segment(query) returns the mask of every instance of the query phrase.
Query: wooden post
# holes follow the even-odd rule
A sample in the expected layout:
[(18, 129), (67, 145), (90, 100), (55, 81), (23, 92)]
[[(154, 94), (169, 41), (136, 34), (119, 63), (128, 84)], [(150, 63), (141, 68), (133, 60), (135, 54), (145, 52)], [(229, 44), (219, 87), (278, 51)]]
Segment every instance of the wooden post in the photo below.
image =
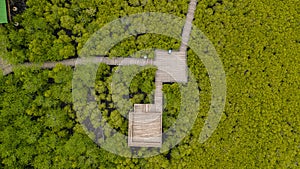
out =
[(11, 23), (12, 20), (10, 10), (10, 4), (9, 0), (6, 0), (7, 7), (8, 17), (8, 18)]

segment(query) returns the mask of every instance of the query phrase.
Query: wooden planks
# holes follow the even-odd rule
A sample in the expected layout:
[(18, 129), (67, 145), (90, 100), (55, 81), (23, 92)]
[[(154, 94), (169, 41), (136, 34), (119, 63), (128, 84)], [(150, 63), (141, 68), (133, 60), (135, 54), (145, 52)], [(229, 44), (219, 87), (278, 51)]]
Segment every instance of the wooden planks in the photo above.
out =
[(179, 51), (175, 51), (170, 54), (167, 51), (157, 50), (156, 49), (155, 54), (154, 65), (157, 66), (158, 70), (162, 71), (161, 72), (157, 74), (156, 78), (160, 79), (161, 82), (187, 82), (187, 68), (186, 57), (186, 53), (184, 50), (183, 52)]
[(198, 0), (190, 0), (188, 11), (186, 18), (186, 22), (183, 28), (182, 35), (182, 40), (180, 48), (180, 51), (186, 51), (187, 49), (188, 43), (190, 36), (190, 35), (192, 28), (192, 22), (194, 18), (194, 14), (196, 9), (197, 1)]
[(77, 64), (94, 63), (104, 63), (110, 65), (137, 65), (142, 66), (151, 65), (153, 64), (153, 60), (151, 59), (132, 58), (114, 57), (116, 58), (102, 57), (92, 57), (90, 58), (82, 59), (78, 59)]
[(128, 134), (129, 134), (128, 140), (128, 144), (129, 146), (142, 147), (160, 147), (162, 142), (162, 127), (161, 123), (162, 119), (161, 113), (154, 112), (130, 112), (129, 115), (129, 130)]
[(74, 66), (77, 64), (79, 65), (91, 63), (104, 63), (110, 65), (137, 65), (142, 66), (151, 65), (153, 64), (153, 60), (149, 59), (131, 58), (118, 58), (98, 57), (90, 57), (92, 58), (80, 59), (82, 58), (74, 59), (67, 59), (62, 61), (54, 62), (45, 62), (41, 64), (35, 63), (25, 63), (21, 65), (16, 65), (14, 66), (5, 64), (0, 62), (0, 69), (1, 67), (4, 71), (4, 75), (6, 75), (12, 72), (13, 71), (12, 67), (22, 66), (29, 67), (40, 67), (44, 69), (54, 68), (57, 64), (62, 64), (68, 66)]

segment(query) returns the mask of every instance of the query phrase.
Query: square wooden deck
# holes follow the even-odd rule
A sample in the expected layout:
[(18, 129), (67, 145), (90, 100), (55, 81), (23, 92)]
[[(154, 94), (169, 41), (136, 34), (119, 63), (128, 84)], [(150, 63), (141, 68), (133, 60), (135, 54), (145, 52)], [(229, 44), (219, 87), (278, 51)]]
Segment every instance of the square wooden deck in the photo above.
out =
[(151, 104), (136, 104), (134, 107), (134, 112), (130, 112), (129, 115), (129, 119), (128, 144), (129, 146), (138, 147), (161, 147), (162, 141), (162, 116), (161, 112), (155, 112), (155, 105)]

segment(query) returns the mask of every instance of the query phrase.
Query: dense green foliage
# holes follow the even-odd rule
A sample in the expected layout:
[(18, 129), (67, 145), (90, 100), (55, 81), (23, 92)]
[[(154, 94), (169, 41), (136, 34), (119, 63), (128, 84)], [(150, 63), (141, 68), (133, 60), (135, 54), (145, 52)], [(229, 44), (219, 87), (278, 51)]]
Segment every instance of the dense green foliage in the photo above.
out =
[[(12, 74), (0, 78), (0, 168), (160, 168), (298, 168), (300, 164), (300, 117), (299, 113), (300, 55), (300, 5), (298, 0), (277, 1), (269, 0), (252, 1), (248, 0), (204, 0), (199, 2), (195, 16), (194, 24), (205, 33), (216, 47), (225, 68), (228, 89), (225, 112), (217, 129), (209, 140), (203, 144), (198, 143), (198, 138), (210, 105), (210, 83), (205, 67), (192, 51), (188, 51), (188, 64), (199, 84), (201, 108), (193, 128), (180, 144), (166, 153), (146, 159), (131, 159), (118, 156), (103, 150), (88, 137), (80, 124), (73, 109), (71, 92), (72, 84), (72, 68), (59, 65), (52, 70), (28, 69), (19, 68)], [(158, 11), (185, 17), (189, 1), (131, 0), (127, 1), (93, 0), (84, 1), (74, 0), (43, 0), (39, 1), (27, 0), (28, 9), (13, 19), (21, 24), (16, 28), (12, 23), (0, 27), (0, 46), (9, 49), (0, 55), (12, 63), (54, 61), (78, 56), (78, 52), (92, 33), (110, 21), (119, 17), (145, 11)], [(95, 86), (100, 109), (108, 109), (106, 116), (110, 125), (126, 134), (127, 121), (110, 104), (109, 82), (115, 68), (103, 65), (99, 69)], [(154, 35), (141, 35), (124, 41), (111, 50), (110, 56), (127, 56), (141, 49), (157, 47), (166, 49), (178, 47), (178, 42), (170, 38)], [(153, 88), (153, 70), (147, 69), (132, 81), (130, 90), (132, 103), (141, 102), (151, 102), (151, 92)], [(167, 100), (164, 115), (164, 129), (168, 128), (177, 119), (179, 98), (178, 83), (163, 85)]]

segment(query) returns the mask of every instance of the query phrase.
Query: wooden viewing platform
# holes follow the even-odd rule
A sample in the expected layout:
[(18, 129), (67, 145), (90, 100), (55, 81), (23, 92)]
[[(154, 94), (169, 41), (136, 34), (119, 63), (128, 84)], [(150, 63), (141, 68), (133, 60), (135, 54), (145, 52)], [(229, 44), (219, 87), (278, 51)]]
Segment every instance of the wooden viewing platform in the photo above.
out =
[(130, 112), (129, 115), (129, 122), (128, 141), (128, 145), (130, 146), (141, 147), (161, 147), (162, 141), (162, 115), (161, 111), (156, 111), (156, 105), (154, 104), (135, 104), (134, 107), (134, 112)]

